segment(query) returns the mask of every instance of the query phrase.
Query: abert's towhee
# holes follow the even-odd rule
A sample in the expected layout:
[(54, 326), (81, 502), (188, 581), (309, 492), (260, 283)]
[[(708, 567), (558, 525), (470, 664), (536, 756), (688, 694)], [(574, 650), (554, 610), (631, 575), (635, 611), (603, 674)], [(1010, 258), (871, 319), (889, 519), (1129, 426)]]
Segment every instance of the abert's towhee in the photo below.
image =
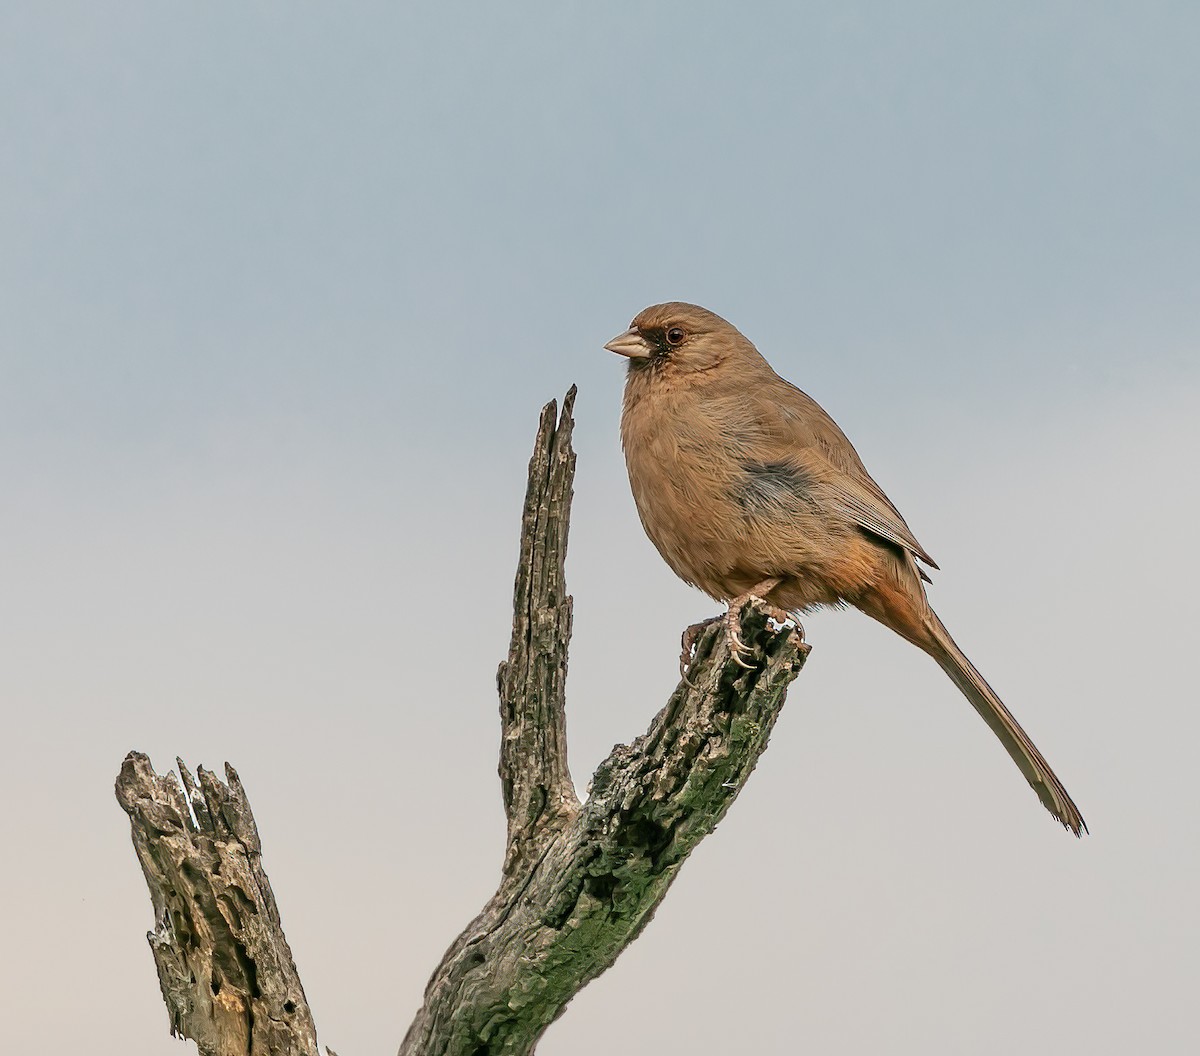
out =
[[(866, 469), (842, 431), (814, 400), (775, 373), (752, 343), (726, 320), (699, 306), (673, 302), (647, 308), (605, 348), (630, 358), (620, 428), (632, 492), (645, 531), (669, 566), (685, 581), (728, 605), (724, 618), (734, 658), (744, 665), (738, 612), (751, 596), (765, 602), (779, 619), (823, 605), (852, 604), (930, 654), (990, 726), (1049, 812), (1077, 837), (1087, 830), (1080, 812), (1035, 745), (973, 665), (959, 649), (927, 601), (918, 562), (938, 568)], [(683, 663), (687, 664), (701, 623), (685, 631)]]

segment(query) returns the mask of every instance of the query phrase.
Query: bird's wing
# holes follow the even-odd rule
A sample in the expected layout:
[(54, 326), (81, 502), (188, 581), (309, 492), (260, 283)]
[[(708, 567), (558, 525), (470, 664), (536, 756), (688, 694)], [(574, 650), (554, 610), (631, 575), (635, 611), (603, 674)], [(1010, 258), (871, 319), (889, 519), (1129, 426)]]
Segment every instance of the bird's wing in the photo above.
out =
[(939, 566), (922, 547), (902, 517), (876, 483), (864, 470), (861, 477), (854, 477), (844, 473), (839, 480), (826, 482), (825, 486), (838, 508), (866, 530), (909, 551), (923, 562), (935, 569)]
[(780, 461), (792, 461), (804, 467), (822, 501), (852, 520), (865, 530), (908, 551), (932, 568), (939, 567), (915, 537), (902, 516), (864, 467), (856, 451), (831, 417), (810, 397), (780, 377), (757, 394), (755, 408), (774, 456)]

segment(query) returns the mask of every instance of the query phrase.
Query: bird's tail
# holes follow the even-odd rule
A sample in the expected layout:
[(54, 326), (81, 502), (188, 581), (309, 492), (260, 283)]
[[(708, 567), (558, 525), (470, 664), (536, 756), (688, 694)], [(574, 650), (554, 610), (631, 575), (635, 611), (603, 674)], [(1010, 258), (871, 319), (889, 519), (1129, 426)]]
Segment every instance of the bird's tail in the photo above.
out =
[(1083, 817), (1063, 785), (1028, 735), (979, 672), (956, 644), (936, 614), (929, 610), (923, 621), (929, 640), (916, 642), (935, 659), (994, 732), (1049, 812), (1073, 834), (1081, 837), (1087, 830)]

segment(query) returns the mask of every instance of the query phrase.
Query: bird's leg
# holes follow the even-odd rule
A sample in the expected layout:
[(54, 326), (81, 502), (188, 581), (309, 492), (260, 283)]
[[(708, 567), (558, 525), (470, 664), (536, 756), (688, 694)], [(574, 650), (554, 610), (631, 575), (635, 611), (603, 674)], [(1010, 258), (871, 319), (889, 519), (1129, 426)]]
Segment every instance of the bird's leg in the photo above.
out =
[(740, 611), (745, 604), (752, 600), (758, 601), (766, 607), (770, 616), (778, 622), (783, 623), (791, 620), (791, 616), (787, 611), (766, 602), (764, 597), (781, 582), (782, 577), (774, 577), (761, 582), (746, 592), (728, 601), (728, 609), (724, 617), (732, 659), (744, 668), (749, 669), (753, 666), (742, 659), (742, 654), (751, 652), (741, 638)]

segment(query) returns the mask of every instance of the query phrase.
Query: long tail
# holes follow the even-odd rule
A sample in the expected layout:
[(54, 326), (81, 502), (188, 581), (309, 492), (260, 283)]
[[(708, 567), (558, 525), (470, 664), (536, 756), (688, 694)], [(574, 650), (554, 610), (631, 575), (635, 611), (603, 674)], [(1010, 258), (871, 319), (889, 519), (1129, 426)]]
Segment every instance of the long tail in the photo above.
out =
[(1077, 837), (1088, 831), (1083, 817), (1063, 785), (1028, 735), (979, 672), (956, 644), (932, 609), (928, 609), (923, 623), (930, 637), (925, 641), (913, 640), (934, 658), (975, 708), (996, 735), (1049, 812)]

